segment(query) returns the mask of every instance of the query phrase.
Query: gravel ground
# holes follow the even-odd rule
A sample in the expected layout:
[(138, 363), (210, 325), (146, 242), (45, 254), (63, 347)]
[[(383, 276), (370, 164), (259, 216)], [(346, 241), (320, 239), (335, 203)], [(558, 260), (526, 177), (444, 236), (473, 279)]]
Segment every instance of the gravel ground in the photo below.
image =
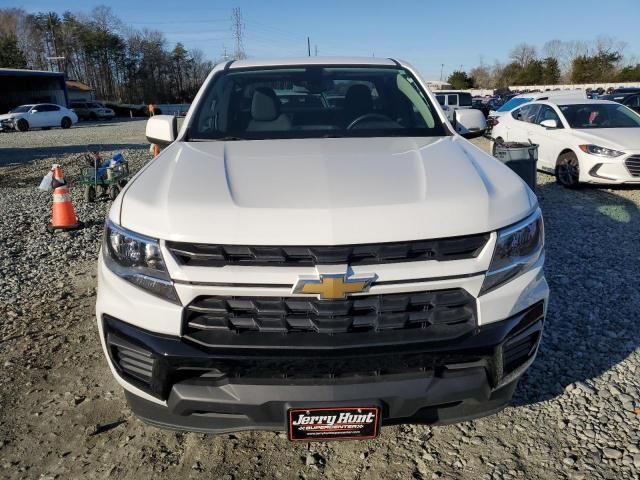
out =
[[(108, 151), (122, 151), (136, 169), (150, 159), (144, 142), (143, 121), (103, 123), (70, 130), (0, 134), (0, 163), (7, 164), (41, 158), (23, 165), (0, 167), (0, 358), (0, 478), (48, 479), (59, 478), (212, 478), (229, 480), (251, 478), (423, 479), (440, 478), (500, 479), (623, 479), (640, 478), (640, 337), (637, 326), (640, 297), (637, 286), (640, 263), (640, 188), (562, 190), (548, 175), (538, 175), (538, 192), (547, 228), (547, 277), (553, 291), (539, 359), (521, 381), (512, 406), (491, 417), (447, 427), (407, 426), (387, 427), (375, 441), (304, 444), (292, 444), (280, 433), (251, 432), (220, 436), (174, 433), (146, 426), (128, 412), (121, 390), (109, 372), (99, 344), (93, 313), (95, 298), (95, 264), (103, 220), (110, 203), (84, 204), (80, 187), (71, 190), (76, 210), (88, 227), (75, 233), (48, 235), (44, 230), (50, 214), (50, 195), (34, 189), (51, 164), (59, 161), (73, 169), (73, 159), (84, 143), (105, 143)], [(486, 148), (484, 138), (474, 141)]]

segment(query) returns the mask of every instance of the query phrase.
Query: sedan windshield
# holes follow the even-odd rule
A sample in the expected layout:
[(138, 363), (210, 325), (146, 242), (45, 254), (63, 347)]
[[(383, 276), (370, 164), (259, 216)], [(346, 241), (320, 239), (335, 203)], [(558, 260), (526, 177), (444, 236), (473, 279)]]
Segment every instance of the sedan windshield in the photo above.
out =
[(506, 112), (510, 111), (523, 104), (530, 102), (533, 98), (523, 97), (514, 97), (508, 101), (497, 110), (499, 112)]
[(27, 112), (31, 109), (33, 105), (24, 105), (22, 106), (16, 107), (15, 109), (11, 110), (11, 113), (25, 113)]
[(300, 138), (399, 136), (442, 136), (448, 134), (429, 99), (410, 73), (401, 67), (328, 67), (309, 66), (279, 68), (269, 67), (220, 71), (205, 93), (188, 127), (188, 140)]
[(592, 104), (579, 104), (559, 106), (571, 128), (580, 129), (607, 128), (629, 128), (640, 127), (640, 116), (625, 106), (617, 104), (594, 103)]

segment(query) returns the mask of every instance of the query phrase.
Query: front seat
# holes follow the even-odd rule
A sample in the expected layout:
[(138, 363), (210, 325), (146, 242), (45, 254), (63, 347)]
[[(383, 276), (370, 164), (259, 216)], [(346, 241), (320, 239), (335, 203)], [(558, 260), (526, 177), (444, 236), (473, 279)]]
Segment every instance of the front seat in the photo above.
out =
[(285, 131), (290, 130), (292, 125), (290, 120), (285, 114), (281, 114), (280, 109), (281, 105), (279, 100), (273, 89), (264, 87), (259, 87), (254, 91), (251, 106), (251, 119), (247, 128), (248, 131)]
[(373, 101), (370, 88), (365, 85), (361, 84), (357, 84), (350, 87), (347, 91), (344, 103), (344, 122), (346, 127), (357, 118), (365, 114), (373, 112)]

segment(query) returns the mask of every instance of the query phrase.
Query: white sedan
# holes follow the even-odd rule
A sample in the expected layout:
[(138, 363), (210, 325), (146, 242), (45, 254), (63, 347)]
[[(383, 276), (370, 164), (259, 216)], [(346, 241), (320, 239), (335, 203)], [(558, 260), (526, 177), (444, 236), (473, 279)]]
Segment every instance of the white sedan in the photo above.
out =
[(581, 183), (609, 184), (640, 183), (640, 115), (623, 105), (610, 101), (560, 98), (556, 100), (536, 101), (525, 104), (503, 116), (492, 132), (492, 152), (498, 142), (521, 142), (539, 144), (537, 169), (556, 174), (557, 182), (569, 188), (575, 188)]
[(0, 123), (3, 127), (22, 131), (26, 131), (32, 128), (43, 128), (60, 127), (64, 129), (68, 129), (79, 120), (77, 116), (72, 110), (59, 105), (42, 103), (38, 104), (23, 105), (15, 108), (7, 114), (0, 115)]

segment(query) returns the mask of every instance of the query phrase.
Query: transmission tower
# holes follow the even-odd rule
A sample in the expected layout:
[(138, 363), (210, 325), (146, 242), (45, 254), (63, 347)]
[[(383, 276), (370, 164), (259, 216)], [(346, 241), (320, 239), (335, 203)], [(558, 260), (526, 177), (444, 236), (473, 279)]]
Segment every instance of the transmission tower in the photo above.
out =
[(233, 35), (235, 42), (235, 49), (234, 56), (236, 60), (240, 60), (246, 58), (244, 50), (243, 42), (244, 26), (242, 19), (242, 13), (240, 8), (237, 7), (232, 9), (232, 25)]

